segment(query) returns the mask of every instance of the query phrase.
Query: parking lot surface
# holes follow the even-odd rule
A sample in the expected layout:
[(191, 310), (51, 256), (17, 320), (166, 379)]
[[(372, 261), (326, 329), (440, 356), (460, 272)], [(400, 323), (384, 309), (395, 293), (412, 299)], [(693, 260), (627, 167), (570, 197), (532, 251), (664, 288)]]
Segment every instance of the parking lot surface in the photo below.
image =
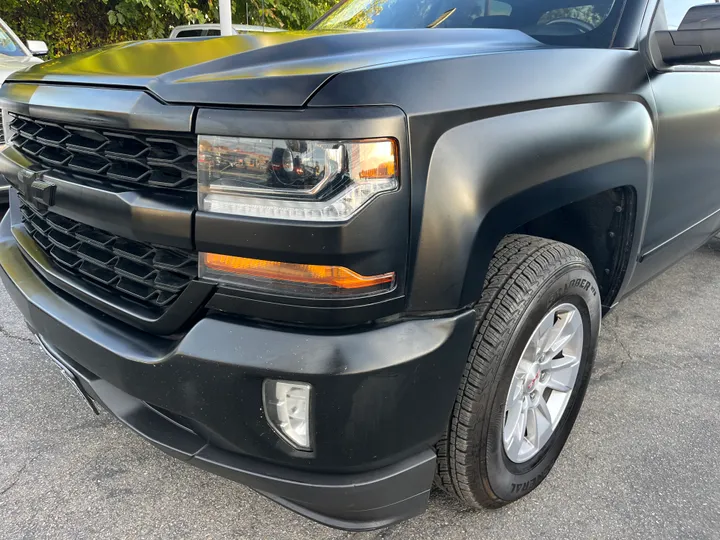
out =
[(583, 409), (563, 454), (544, 484), (520, 502), (495, 511), (467, 510), (442, 493), (434, 492), (426, 514), (382, 531), (354, 535), (322, 527), (274, 504), (249, 489), (175, 461), (136, 437), (107, 413), (95, 418), (41, 352), (0, 284), (0, 538), (80, 538), (126, 539), (151, 538), (325, 539), (342, 538), (426, 539), (503, 538), (720, 538), (720, 256), (720, 241), (715, 240), (624, 301), (604, 322), (596, 367)]

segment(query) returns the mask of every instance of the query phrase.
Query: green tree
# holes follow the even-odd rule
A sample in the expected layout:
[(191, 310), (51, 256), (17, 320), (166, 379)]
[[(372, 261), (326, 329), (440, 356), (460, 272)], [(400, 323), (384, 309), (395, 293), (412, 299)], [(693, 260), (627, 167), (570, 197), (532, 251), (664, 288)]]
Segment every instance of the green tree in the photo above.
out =
[[(166, 37), (170, 26), (192, 23), (219, 22), (218, 8), (218, 0), (102, 0), (109, 5), (114, 4), (108, 13), (110, 23), (117, 26), (146, 24), (148, 37)], [(286, 29), (304, 29), (334, 4), (334, 0), (241, 0), (233, 1), (233, 22), (243, 23), (249, 20), (251, 24), (259, 24), (264, 21), (268, 25)]]
[(167, 37), (170, 27), (181, 24), (213, 22), (217, 17), (212, 17), (217, 11), (217, 7), (212, 0), (191, 2), (182, 0), (102, 0), (107, 7), (107, 18), (111, 26), (119, 28), (138, 27), (144, 28), (146, 38), (158, 38)]
[(265, 10), (262, 9), (263, 4), (262, 0), (239, 0), (234, 3), (234, 22), (239, 23), (246, 22), (246, 4), (251, 24), (260, 24), (262, 20), (262, 14), (265, 13), (265, 23), (290, 30), (305, 29), (318, 18), (335, 4), (337, 0), (265, 0)]
[(39, 39), (48, 42), (50, 56), (52, 57), (97, 47), (115, 42), (143, 38), (145, 29), (143, 25), (129, 23), (122, 27), (112, 26), (108, 18), (108, 6), (99, 0), (0, 0), (0, 17), (23, 39)]
[(566, 8), (556, 9), (544, 14), (539, 20), (539, 24), (546, 24), (553, 20), (567, 18), (579, 20), (587, 23), (594, 28), (600, 25), (608, 15), (611, 5), (601, 6), (589, 5)]
[[(51, 58), (122, 41), (166, 37), (174, 26), (192, 23), (219, 22), (217, 0), (0, 0), (0, 17), (12, 27), (22, 39), (44, 39), (49, 45)], [(265, 0), (263, 9), (263, 0), (235, 0), (233, 18), (234, 23), (245, 23), (247, 14), (251, 24), (259, 24), (264, 20), (265, 24), (291, 30), (304, 29), (338, 0)]]

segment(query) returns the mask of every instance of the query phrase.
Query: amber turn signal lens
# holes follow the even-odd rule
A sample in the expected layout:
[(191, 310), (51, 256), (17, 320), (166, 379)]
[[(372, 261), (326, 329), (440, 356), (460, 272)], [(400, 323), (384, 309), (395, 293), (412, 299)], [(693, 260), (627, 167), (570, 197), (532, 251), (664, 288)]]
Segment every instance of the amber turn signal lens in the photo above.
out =
[(204, 253), (203, 257), (206, 268), (210, 270), (245, 278), (253, 278), (316, 286), (323, 286), (345, 290), (353, 290), (385, 286), (388, 290), (394, 284), (395, 272), (372, 276), (363, 276), (345, 267), (297, 264), (254, 259), (210, 253)]

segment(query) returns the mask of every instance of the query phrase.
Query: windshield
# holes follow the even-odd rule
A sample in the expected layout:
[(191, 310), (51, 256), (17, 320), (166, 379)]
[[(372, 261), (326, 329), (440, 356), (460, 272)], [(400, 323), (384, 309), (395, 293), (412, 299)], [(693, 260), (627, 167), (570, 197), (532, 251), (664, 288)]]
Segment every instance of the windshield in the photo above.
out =
[(544, 43), (560, 45), (607, 48), (610, 44), (625, 0), (345, 0), (329, 11), (310, 28), (315, 30), (362, 29), (457, 28), (494, 28), (517, 29)]
[(5, 28), (1, 20), (0, 23), (0, 55), (15, 56), (25, 56), (26, 53)]

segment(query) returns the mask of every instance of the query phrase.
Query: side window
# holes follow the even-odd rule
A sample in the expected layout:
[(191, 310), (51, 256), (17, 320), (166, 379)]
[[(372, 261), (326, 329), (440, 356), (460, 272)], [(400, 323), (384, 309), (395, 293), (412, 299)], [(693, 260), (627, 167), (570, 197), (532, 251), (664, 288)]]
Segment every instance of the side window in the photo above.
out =
[(202, 36), (202, 30), (198, 29), (191, 29), (187, 30), (184, 30), (180, 31), (177, 35), (178, 38), (187, 38), (198, 37)]
[(218, 29), (210, 29), (208, 30), (207, 31), (206, 36), (219, 36), (221, 35), (221, 31)]
[(14, 40), (9, 33), (4, 30), (0, 23), (0, 56), (4, 55), (11, 56), (24, 56), (25, 52), (16, 44)]
[(490, 16), (510, 16), (512, 9), (511, 5), (505, 2), (500, 1), (496, 0), (492, 0), (488, 14)]
[(677, 30), (680, 24), (690, 8), (697, 5), (702, 5), (708, 3), (702, 0), (664, 0), (665, 17), (667, 22), (667, 28), (670, 30)]
[(599, 5), (585, 5), (566, 8), (555, 9), (545, 12), (536, 23), (542, 25), (547, 25), (558, 19), (571, 19), (580, 21), (585, 23), (593, 29), (598, 27), (607, 17), (613, 4)]

